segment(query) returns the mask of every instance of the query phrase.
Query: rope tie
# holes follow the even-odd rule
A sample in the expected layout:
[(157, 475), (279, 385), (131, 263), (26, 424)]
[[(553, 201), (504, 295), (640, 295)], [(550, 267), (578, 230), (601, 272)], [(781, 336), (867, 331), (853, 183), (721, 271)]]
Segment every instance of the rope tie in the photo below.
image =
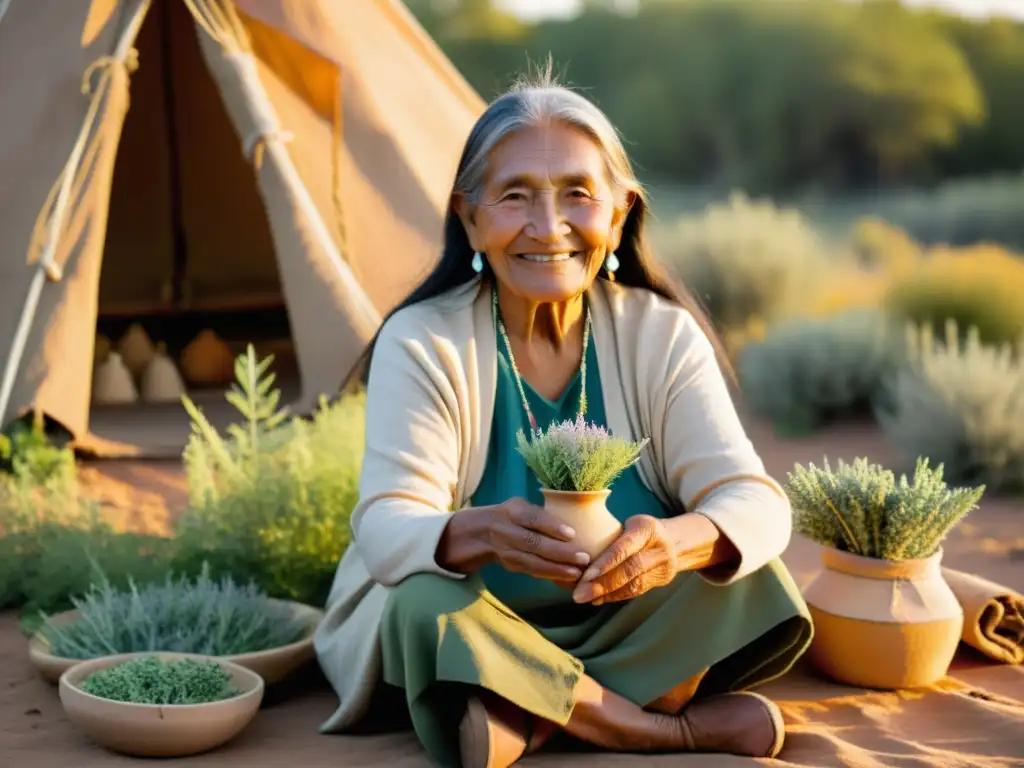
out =
[(226, 52), (224, 57), (234, 62), (242, 77), (243, 82), (251, 87), (246, 87), (247, 102), (252, 110), (253, 128), (243, 137), (242, 146), (244, 155), (251, 160), (256, 168), (260, 167), (264, 150), (267, 144), (272, 141), (286, 143), (294, 140), (294, 134), (281, 126), (273, 106), (266, 97), (260, 83), (255, 59), (250, 53), (242, 51)]
[(83, 74), (81, 92), (87, 96), (92, 96), (94, 91), (92, 76), (98, 71), (103, 70), (103, 74), (107, 74), (110, 67), (123, 67), (127, 74), (132, 74), (137, 70), (139, 63), (138, 50), (134, 48), (129, 48), (122, 59), (112, 55), (107, 55), (99, 57), (90, 63)]

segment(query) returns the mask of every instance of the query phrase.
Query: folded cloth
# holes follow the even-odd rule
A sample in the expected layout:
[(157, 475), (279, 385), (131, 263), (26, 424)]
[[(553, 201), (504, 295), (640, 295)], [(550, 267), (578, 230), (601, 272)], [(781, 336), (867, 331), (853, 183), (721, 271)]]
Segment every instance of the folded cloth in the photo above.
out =
[(973, 574), (966, 573), (943, 567), (943, 575), (964, 610), (963, 641), (996, 661), (1011, 664), (1024, 664), (1024, 597), (1013, 590)]

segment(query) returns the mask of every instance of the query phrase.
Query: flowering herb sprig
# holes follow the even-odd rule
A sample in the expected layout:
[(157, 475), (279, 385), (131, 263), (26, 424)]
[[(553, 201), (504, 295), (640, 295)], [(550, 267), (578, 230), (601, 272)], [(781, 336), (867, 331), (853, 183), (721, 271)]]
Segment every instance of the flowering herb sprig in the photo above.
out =
[(595, 424), (588, 424), (581, 415), (575, 420), (552, 424), (547, 430), (534, 430), (529, 438), (522, 430), (517, 436), (517, 449), (542, 486), (550, 490), (563, 491), (596, 491), (608, 489), (618, 476), (637, 461), (648, 440), (634, 441), (612, 436), (608, 430)]

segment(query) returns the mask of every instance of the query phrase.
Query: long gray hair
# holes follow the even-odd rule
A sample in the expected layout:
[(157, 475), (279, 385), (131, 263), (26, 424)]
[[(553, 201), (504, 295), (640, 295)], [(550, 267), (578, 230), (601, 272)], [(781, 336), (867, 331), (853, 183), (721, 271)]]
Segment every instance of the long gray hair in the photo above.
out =
[[(438, 296), (474, 280), (477, 276), (470, 265), (474, 254), (463, 225), (455, 210), (456, 196), (463, 195), (471, 204), (479, 200), (485, 181), (491, 151), (505, 138), (524, 128), (555, 121), (571, 126), (589, 136), (604, 155), (617, 203), (623, 205), (630, 191), (636, 196), (623, 225), (621, 241), (616, 253), (620, 263), (614, 279), (619, 283), (649, 290), (683, 307), (694, 316), (714, 346), (720, 364), (728, 376), (733, 377), (733, 372), (722, 345), (699, 303), (679, 280), (673, 278), (652, 253), (644, 237), (644, 226), (649, 211), (646, 193), (636, 176), (617, 131), (601, 110), (585, 97), (554, 82), (550, 66), (533, 78), (521, 78), (510, 90), (490, 104), (474, 125), (465, 144), (458, 166), (444, 226), (444, 243), (440, 260), (432, 271), (388, 316), (407, 306)], [(367, 375), (376, 337), (348, 380)], [(492, 278), (485, 259), (484, 279)]]

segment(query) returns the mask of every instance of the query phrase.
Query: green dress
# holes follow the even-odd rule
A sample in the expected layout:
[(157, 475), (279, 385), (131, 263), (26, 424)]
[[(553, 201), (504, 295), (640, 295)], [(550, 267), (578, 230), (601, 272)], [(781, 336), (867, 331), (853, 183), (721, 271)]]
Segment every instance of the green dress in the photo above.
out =
[[(787, 569), (776, 560), (728, 587), (711, 585), (695, 573), (681, 573), (668, 585), (626, 602), (594, 606), (573, 604), (570, 591), (549, 581), (507, 571), (496, 563), (461, 581), (426, 573), (412, 576), (391, 590), (382, 621), (381, 636), (384, 681), (403, 689), (414, 729), (432, 761), (443, 766), (460, 766), (457, 731), (470, 686), (487, 688), (531, 713), (564, 726), (572, 711), (576, 683), (584, 672), (608, 688), (644, 707), (707, 668), (697, 696), (748, 688), (784, 674), (808, 647), (813, 632), (809, 613)], [(517, 431), (530, 429), (503, 342), (498, 337), (498, 375), (490, 443), (483, 478), (473, 498), (473, 506), (496, 504), (517, 496), (542, 506), (540, 486), (515, 448)], [(635, 466), (616, 479), (606, 506), (620, 521), (638, 513), (664, 517), (669, 513), (643, 483)], [(577, 417), (581, 384), (579, 373), (557, 401), (549, 401), (522, 382), (539, 427)], [(587, 420), (607, 427), (595, 344), (589, 344), (587, 362)]]

